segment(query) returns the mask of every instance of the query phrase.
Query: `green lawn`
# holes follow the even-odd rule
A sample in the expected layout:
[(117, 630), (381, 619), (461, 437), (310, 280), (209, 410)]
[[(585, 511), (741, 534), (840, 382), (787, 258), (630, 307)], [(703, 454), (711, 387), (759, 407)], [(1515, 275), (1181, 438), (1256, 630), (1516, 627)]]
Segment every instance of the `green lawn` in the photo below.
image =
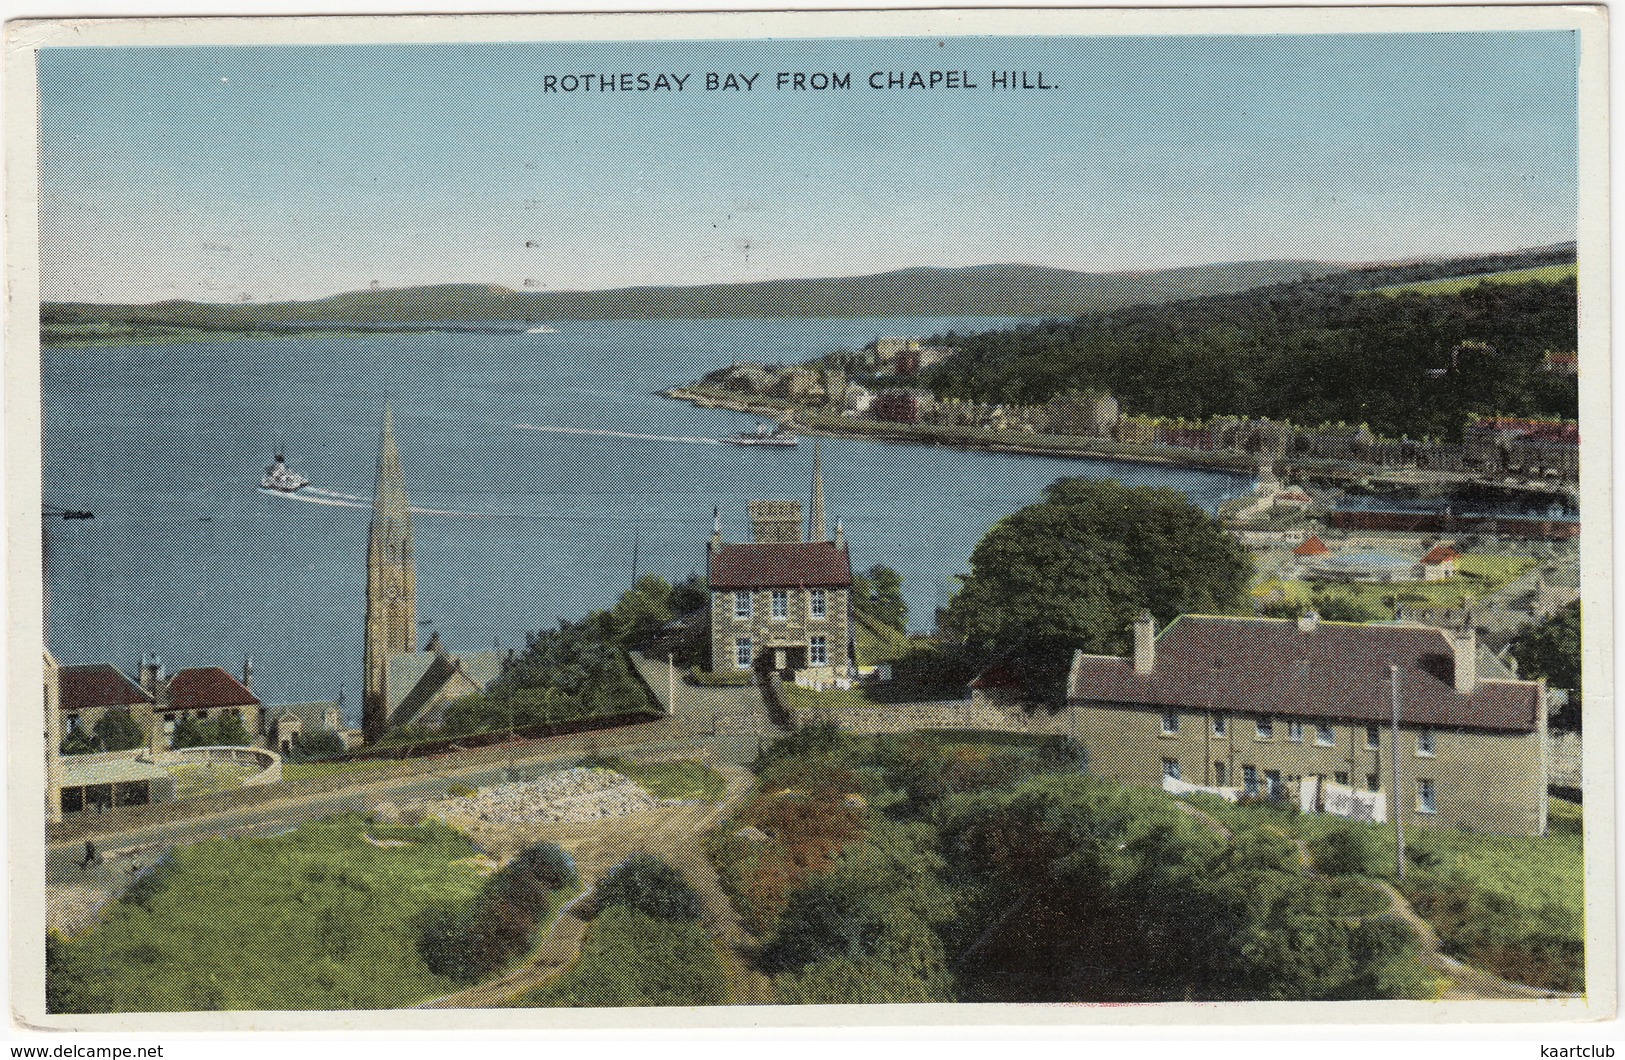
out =
[(1311, 581), (1296, 579), (1267, 579), (1252, 590), (1254, 597), (1271, 600), (1277, 592), (1294, 604), (1309, 605), (1314, 590), (1351, 598), (1364, 607), (1392, 616), (1393, 603), (1409, 606), (1441, 609), (1459, 607), (1463, 596), (1478, 599), (1523, 576), (1537, 565), (1537, 560), (1526, 557), (1467, 555), (1458, 560), (1456, 577), (1433, 581), (1410, 581), (1386, 583), (1351, 583)]
[(722, 773), (700, 761), (685, 759), (655, 762), (641, 762), (619, 757), (591, 757), (578, 761), (578, 765), (608, 769), (629, 777), (656, 798), (708, 802), (719, 801), (727, 791), (727, 779)]
[(1372, 292), (1392, 297), (1402, 293), (1413, 293), (1426, 295), (1455, 294), (1480, 283), (1513, 284), (1532, 282), (1555, 283), (1578, 275), (1578, 264), (1567, 264), (1521, 269), (1481, 275), (1454, 278), (1377, 288)]
[[(424, 910), (473, 898), (485, 880), (467, 859), (474, 853), (466, 838), (439, 825), (380, 828), (355, 815), (306, 822), (287, 835), (267, 838), (224, 838), (174, 850), (166, 863), (113, 906), (102, 924), (63, 945), (69, 969), (66, 1011), (155, 1011), (392, 1008), (452, 992), (459, 984), (430, 972), (416, 953)], [(383, 848), (366, 841), (368, 835), (407, 843)]]
[(176, 780), (175, 798), (180, 799), (240, 788), (243, 780), (260, 772), (260, 767), (242, 765), (232, 762), (206, 762), (182, 763), (166, 769)]

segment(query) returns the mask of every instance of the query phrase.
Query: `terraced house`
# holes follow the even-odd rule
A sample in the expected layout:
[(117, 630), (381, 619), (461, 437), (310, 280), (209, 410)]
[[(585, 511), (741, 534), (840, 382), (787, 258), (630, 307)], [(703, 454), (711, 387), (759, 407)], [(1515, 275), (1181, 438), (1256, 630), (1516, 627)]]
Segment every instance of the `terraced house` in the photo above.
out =
[[(1500, 834), (1538, 835), (1547, 829), (1546, 700), (1543, 682), (1518, 680), (1481, 650), (1472, 627), (1452, 632), (1418, 624), (1321, 622), (1312, 611), (1297, 620), (1182, 615), (1159, 633), (1149, 613), (1136, 621), (1131, 658), (1075, 654), (1067, 693), (1094, 773), (1128, 784), (1156, 787), (1170, 781), (1231, 790), (1234, 794), (1299, 799), (1304, 788), (1370, 793), (1385, 817), (1396, 810), (1407, 824), (1440, 825)], [(1400, 709), (1397, 733), (1392, 714), (1396, 682)]]

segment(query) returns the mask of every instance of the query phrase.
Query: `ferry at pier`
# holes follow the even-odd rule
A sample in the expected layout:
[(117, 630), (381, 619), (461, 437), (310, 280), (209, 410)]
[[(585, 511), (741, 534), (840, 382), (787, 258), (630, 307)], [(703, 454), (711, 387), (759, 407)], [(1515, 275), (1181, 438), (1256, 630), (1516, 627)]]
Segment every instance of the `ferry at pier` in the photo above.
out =
[(309, 479), (291, 471), (286, 467), (283, 454), (279, 451), (275, 455), (274, 462), (267, 470), (260, 485), (261, 490), (285, 493), (295, 493), (309, 485)]

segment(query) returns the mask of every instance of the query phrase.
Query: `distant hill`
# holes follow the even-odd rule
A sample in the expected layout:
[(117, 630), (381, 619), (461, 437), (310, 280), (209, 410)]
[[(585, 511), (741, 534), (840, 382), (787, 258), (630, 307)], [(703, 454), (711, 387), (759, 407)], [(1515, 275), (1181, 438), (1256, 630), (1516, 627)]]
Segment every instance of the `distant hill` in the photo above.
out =
[(119, 322), (239, 330), (261, 325), (326, 324), (369, 325), (604, 319), (828, 316), (1064, 316), (1287, 283), (1343, 270), (1342, 264), (1284, 260), (1211, 265), (1140, 273), (1087, 273), (1018, 264), (989, 265), (950, 269), (918, 268), (865, 276), (779, 280), (689, 287), (651, 286), (595, 291), (521, 292), (498, 286), (459, 284), (350, 292), (312, 301), (254, 304), (221, 304), (174, 301), (145, 305), (46, 303), (41, 309), (47, 323)]
[(1566, 245), (1471, 258), (1433, 259), (1365, 265), (1289, 259), (1230, 263), (1141, 272), (1088, 273), (1020, 264), (999, 264), (954, 268), (914, 268), (865, 276), (792, 279), (686, 287), (651, 286), (592, 291), (529, 292), (482, 284), (452, 284), (349, 292), (311, 301), (217, 304), (173, 300), (145, 305), (44, 303), (40, 315), (47, 334), (67, 336), (82, 328), (115, 325), (144, 329), (177, 327), (222, 331), (299, 328), (325, 324), (352, 327), (424, 327), (494, 323), (541, 323), (560, 320), (736, 317), (1025, 316), (1068, 318), (1129, 307), (1228, 295), (1334, 277), (1345, 290), (1574, 261), (1574, 244)]

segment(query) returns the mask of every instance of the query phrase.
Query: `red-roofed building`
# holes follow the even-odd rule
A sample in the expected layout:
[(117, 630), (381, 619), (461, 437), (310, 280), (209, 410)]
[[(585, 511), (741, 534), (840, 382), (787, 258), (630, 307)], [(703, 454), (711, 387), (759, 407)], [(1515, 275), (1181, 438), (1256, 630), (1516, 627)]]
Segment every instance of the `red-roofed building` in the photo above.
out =
[(127, 710), (144, 731), (150, 731), (153, 725), (153, 697), (113, 666), (106, 664), (93, 664), (58, 667), (59, 707), (61, 738), (65, 739), (76, 731), (90, 732), (109, 710)]
[[(833, 541), (771, 540), (784, 537), (781, 522), (756, 522), (756, 542), (728, 544), (722, 540), (719, 519), (709, 548), (709, 587), (711, 591), (712, 672), (750, 670), (795, 673), (817, 682), (851, 674), (852, 658), (850, 614), (851, 564), (841, 525), (837, 523)], [(821, 493), (815, 484), (813, 525), (820, 537), (823, 520)], [(754, 502), (753, 512), (765, 511), (769, 506)]]
[(1329, 555), (1331, 551), (1317, 535), (1313, 535), (1294, 549), (1293, 555), (1301, 559), (1318, 556)]
[[(1182, 616), (1158, 634), (1149, 613), (1134, 625), (1134, 649), (1130, 657), (1076, 655), (1069, 675), (1068, 704), (1079, 711), (1078, 727), (1094, 773), (1123, 783), (1166, 788), (1164, 780), (1283, 797), (1336, 785), (1381, 795), (1409, 824), (1444, 825), (1505, 834), (1542, 834), (1546, 827), (1546, 708), (1544, 683), (1480, 676), (1475, 634), (1410, 624), (1320, 622), (1312, 613), (1297, 620)], [(1395, 729), (1392, 722), (1393, 668), (1397, 666), (1401, 712), (1398, 730), (1399, 797), (1394, 797)]]
[(1449, 546), (1442, 543), (1433, 547), (1420, 561), (1425, 580), (1440, 580), (1452, 577), (1457, 573), (1457, 560), (1461, 558), (1459, 553)]

